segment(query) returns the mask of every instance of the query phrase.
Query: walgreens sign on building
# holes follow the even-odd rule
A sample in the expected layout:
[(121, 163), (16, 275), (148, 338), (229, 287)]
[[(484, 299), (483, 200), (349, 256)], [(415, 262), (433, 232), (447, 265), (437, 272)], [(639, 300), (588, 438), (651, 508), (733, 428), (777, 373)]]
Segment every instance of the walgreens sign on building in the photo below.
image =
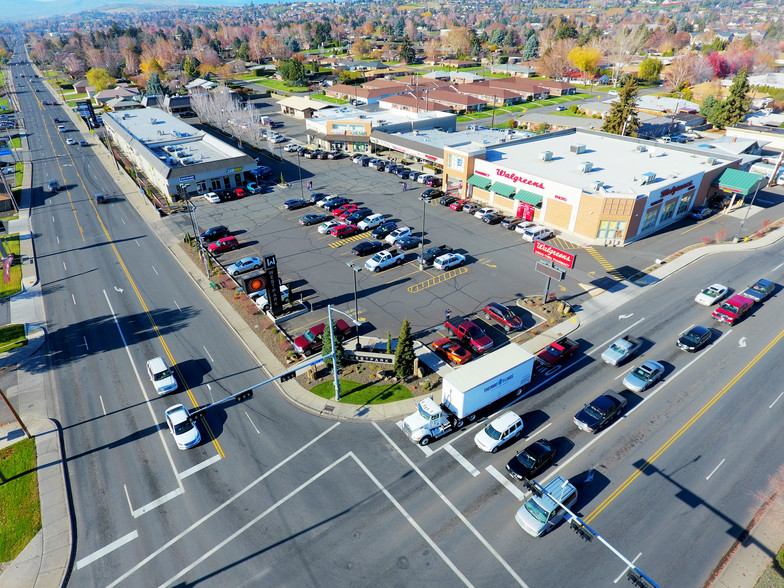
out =
[(545, 181), (541, 179), (517, 170), (512, 170), (496, 166), (487, 162), (481, 161), (476, 161), (474, 173), (483, 177), (485, 177), (493, 182), (499, 181), (519, 189), (523, 189), (535, 192), (541, 192), (545, 191)]

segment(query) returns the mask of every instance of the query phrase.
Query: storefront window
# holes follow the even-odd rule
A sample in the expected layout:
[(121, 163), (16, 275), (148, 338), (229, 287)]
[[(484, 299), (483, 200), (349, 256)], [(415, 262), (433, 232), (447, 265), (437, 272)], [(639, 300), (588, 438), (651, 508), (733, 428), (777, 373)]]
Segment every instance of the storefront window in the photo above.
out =
[(235, 174), (234, 179), (234, 185), (238, 186), (242, 186), (243, 185), (242, 176), (239, 174)]
[(462, 156), (454, 154), (448, 154), (445, 168), (446, 167), (454, 170), (463, 171), (465, 162), (465, 158)]
[(221, 184), (220, 179), (214, 178), (215, 179), (211, 179), (211, 189), (214, 191), (220, 190), (222, 188)]
[(658, 216), (659, 210), (658, 208), (647, 211), (644, 218), (640, 231), (642, 232), (646, 231), (655, 225)]
[(672, 200), (664, 204), (661, 218), (661, 222), (665, 221), (673, 217), (675, 209), (677, 202), (676, 200)]
[(685, 213), (689, 208), (693, 194), (695, 192), (691, 191), (681, 197), (679, 201), (677, 213), (679, 216)]
[(604, 220), (600, 222), (600, 226), (597, 235), (597, 239), (622, 239), (626, 229), (626, 222), (617, 220), (613, 221), (609, 220)]
[(197, 192), (202, 193), (206, 192), (207, 191), (206, 186), (206, 182), (202, 181), (198, 181), (196, 185)]

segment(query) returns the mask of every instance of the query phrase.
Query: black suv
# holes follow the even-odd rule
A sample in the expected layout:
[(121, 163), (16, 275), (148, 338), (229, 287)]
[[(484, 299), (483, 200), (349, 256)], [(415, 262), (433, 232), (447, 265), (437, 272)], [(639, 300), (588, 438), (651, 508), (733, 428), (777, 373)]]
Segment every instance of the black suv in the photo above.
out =
[(425, 249), (422, 255), (418, 256), (418, 260), (425, 265), (428, 266), (432, 265), (434, 260), (438, 257), (445, 254), (453, 252), (453, 248), (444, 244), (440, 245), (434, 246)]
[(229, 229), (225, 226), (215, 226), (201, 233), (199, 236), (202, 241), (209, 242), (214, 242), (222, 238), (230, 235)]

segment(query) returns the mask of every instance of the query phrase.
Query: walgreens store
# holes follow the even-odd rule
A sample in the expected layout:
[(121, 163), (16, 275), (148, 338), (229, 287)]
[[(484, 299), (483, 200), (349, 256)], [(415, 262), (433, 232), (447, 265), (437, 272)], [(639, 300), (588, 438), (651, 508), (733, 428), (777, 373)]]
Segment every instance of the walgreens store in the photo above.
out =
[(539, 223), (559, 231), (564, 238), (594, 245), (619, 245), (642, 238), (683, 217), (694, 207), (702, 205), (711, 191), (711, 183), (728, 165), (738, 160), (732, 156), (720, 159), (695, 149), (664, 146), (637, 139), (591, 131), (570, 129), (487, 148), (473, 143), (444, 148), (444, 176), (446, 189), (465, 198), (491, 206), (504, 213)]

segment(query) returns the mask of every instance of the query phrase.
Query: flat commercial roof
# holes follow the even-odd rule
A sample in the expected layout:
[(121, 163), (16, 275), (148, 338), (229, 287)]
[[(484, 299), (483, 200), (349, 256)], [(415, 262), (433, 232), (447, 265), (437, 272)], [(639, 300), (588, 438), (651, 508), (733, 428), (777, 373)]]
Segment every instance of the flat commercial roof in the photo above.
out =
[[(679, 145), (665, 144), (593, 131), (577, 129), (569, 129), (564, 131), (549, 133), (511, 144), (504, 144), (487, 150), (486, 161), (499, 165), (515, 169), (570, 185), (586, 187), (596, 181), (604, 182), (603, 188), (606, 192), (622, 194), (645, 194), (659, 189), (662, 181), (674, 181), (716, 168), (739, 159), (727, 154), (716, 153), (709, 155), (702, 150)], [(657, 180), (643, 185), (637, 179), (647, 173), (655, 173)], [(548, 161), (540, 155), (547, 150), (553, 154)], [(584, 173), (585, 163), (590, 163), (591, 170)]]
[(489, 148), (509, 141), (536, 136), (536, 134), (522, 131), (488, 129), (479, 130), (468, 130), (453, 132), (446, 132), (435, 129), (419, 130), (412, 132), (391, 134), (394, 136), (440, 149), (472, 143), (477, 147)]

